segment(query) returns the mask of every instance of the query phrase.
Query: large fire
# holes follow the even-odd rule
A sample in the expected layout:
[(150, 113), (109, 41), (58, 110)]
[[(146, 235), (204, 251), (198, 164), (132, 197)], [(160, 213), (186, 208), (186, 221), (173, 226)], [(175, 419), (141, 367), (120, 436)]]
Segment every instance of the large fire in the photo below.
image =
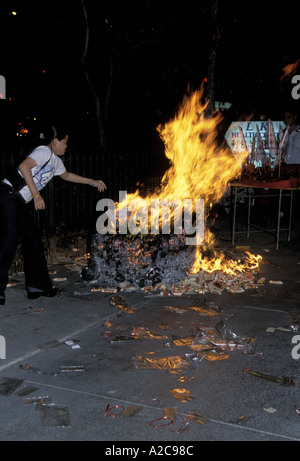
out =
[[(237, 159), (228, 147), (220, 146), (217, 139), (218, 131), (218, 126), (222, 118), (222, 114), (218, 113), (208, 117), (205, 113), (207, 105), (201, 102), (203, 92), (202, 88), (185, 96), (175, 117), (163, 126), (158, 126), (157, 129), (165, 145), (165, 155), (170, 161), (171, 165), (164, 175), (162, 182), (162, 187), (142, 199), (137, 191), (132, 194), (127, 195), (127, 205), (133, 202), (137, 203), (139, 199), (144, 200), (149, 206), (154, 199), (171, 201), (176, 200), (182, 202), (186, 199), (204, 199), (204, 217), (206, 221), (212, 206), (220, 200), (228, 187), (228, 183), (240, 175), (242, 164), (250, 153), (245, 151)], [(221, 271), (227, 274), (239, 273), (257, 268), (261, 257), (252, 255), (248, 252), (245, 262), (229, 260), (222, 254), (218, 254), (214, 249), (215, 237), (205, 225), (204, 241), (201, 245), (197, 245), (194, 262), (190, 270), (191, 273), (198, 273), (201, 269), (210, 272)], [(124, 203), (118, 203), (119, 210), (124, 207)], [(204, 256), (209, 250), (210, 257)], [(160, 214), (160, 220), (165, 219)]]

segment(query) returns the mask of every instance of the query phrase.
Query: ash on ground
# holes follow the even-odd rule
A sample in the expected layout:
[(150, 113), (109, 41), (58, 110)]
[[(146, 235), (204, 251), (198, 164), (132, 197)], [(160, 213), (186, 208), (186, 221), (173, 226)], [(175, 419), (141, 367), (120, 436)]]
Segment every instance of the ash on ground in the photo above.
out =
[(185, 278), (192, 264), (194, 257), (195, 247), (186, 245), (184, 235), (150, 235), (142, 236), (104, 235), (96, 234), (93, 239), (91, 250), (91, 258), (88, 266), (83, 272), (82, 277), (86, 280), (92, 280), (96, 282), (98, 286), (105, 287), (118, 287), (128, 285), (134, 286), (138, 288), (152, 287), (160, 283), (171, 286)]
[(123, 236), (116, 235), (112, 236), (104, 236), (97, 234), (92, 241), (91, 256), (88, 266), (82, 271), (82, 279), (89, 281), (94, 286), (92, 290), (107, 292), (142, 290), (147, 292), (158, 291), (163, 295), (177, 295), (193, 293), (209, 293), (221, 294), (224, 289), (232, 293), (241, 293), (248, 289), (257, 289), (265, 283), (264, 278), (256, 279), (259, 274), (259, 268), (233, 273), (229, 275), (219, 270), (211, 273), (202, 269), (197, 273), (190, 272), (194, 260), (196, 247), (186, 245), (185, 235), (148, 235), (143, 237)]

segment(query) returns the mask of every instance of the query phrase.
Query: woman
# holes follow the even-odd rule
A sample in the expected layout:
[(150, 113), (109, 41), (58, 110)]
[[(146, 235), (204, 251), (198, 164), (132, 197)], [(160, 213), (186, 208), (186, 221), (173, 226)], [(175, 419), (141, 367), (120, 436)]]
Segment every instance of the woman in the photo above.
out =
[(41, 296), (53, 297), (57, 292), (49, 277), (43, 245), (39, 233), (36, 229), (28, 204), (33, 201), (35, 210), (45, 210), (45, 201), (39, 193), (54, 176), (58, 176), (67, 181), (89, 185), (97, 188), (100, 193), (107, 188), (102, 180), (95, 180), (77, 175), (67, 171), (60, 157), (65, 153), (69, 136), (63, 127), (53, 126), (41, 133), (39, 138), (43, 140), (43, 144), (33, 150), (29, 156), (20, 164), (13, 174), (8, 175), (1, 183), (0, 210), (1, 221), (0, 226), (0, 305), (5, 305), (5, 289), (8, 282), (8, 273), (20, 238), (21, 239), (24, 262), (25, 282), (28, 299), (35, 299)]

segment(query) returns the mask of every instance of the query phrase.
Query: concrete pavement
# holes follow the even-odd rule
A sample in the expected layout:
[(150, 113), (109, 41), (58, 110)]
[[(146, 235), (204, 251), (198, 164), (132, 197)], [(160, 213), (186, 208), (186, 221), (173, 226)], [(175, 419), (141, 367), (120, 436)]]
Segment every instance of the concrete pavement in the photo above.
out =
[[(103, 441), (106, 448), (111, 447), (119, 442), (168, 441), (175, 444), (204, 441), (285, 441), (300, 440), (300, 398), (299, 394), (300, 378), (298, 352), (291, 340), (298, 334), (291, 329), (291, 314), (299, 314), (300, 276), (300, 251), (298, 228), (295, 228), (291, 242), (283, 241), (278, 251), (270, 242), (273, 238), (266, 234), (257, 234), (249, 240), (241, 236), (236, 244), (249, 244), (252, 252), (263, 255), (263, 262), (260, 267), (260, 276), (267, 278), (264, 286), (237, 294), (231, 294), (224, 290), (221, 295), (208, 293), (177, 296), (160, 296), (138, 292), (118, 293), (135, 309), (135, 313), (127, 313), (109, 304), (112, 294), (96, 292), (91, 294), (89, 283), (82, 280), (79, 273), (71, 271), (63, 264), (50, 266), (57, 272), (55, 276), (68, 279), (57, 283), (62, 295), (51, 299), (27, 300), (21, 274), (11, 278), (17, 283), (6, 290), (7, 302), (0, 312), (0, 334), (6, 339), (6, 358), (0, 360), (0, 441)], [(228, 358), (211, 361), (199, 356), (193, 359), (191, 348), (187, 345), (176, 345), (176, 341), (196, 334), (201, 329), (213, 329), (221, 319), (236, 336), (255, 338), (251, 349), (227, 350)], [(248, 374), (247, 369), (279, 377), (287, 376), (295, 379), (295, 386), (287, 386)], [(220, 307), (218, 316), (203, 315), (189, 307), (208, 305), (209, 301)], [(137, 332), (137, 339), (131, 340), (133, 329)], [(270, 280), (281, 281), (283, 284), (270, 284)]]

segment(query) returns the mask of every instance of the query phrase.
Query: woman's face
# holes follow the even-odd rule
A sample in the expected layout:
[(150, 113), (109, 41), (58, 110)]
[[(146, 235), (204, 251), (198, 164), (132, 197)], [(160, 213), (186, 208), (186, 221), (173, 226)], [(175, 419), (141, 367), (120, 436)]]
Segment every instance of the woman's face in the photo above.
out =
[(52, 149), (55, 155), (62, 156), (64, 155), (67, 148), (68, 136), (67, 134), (62, 140), (58, 140), (56, 137), (52, 142)]

